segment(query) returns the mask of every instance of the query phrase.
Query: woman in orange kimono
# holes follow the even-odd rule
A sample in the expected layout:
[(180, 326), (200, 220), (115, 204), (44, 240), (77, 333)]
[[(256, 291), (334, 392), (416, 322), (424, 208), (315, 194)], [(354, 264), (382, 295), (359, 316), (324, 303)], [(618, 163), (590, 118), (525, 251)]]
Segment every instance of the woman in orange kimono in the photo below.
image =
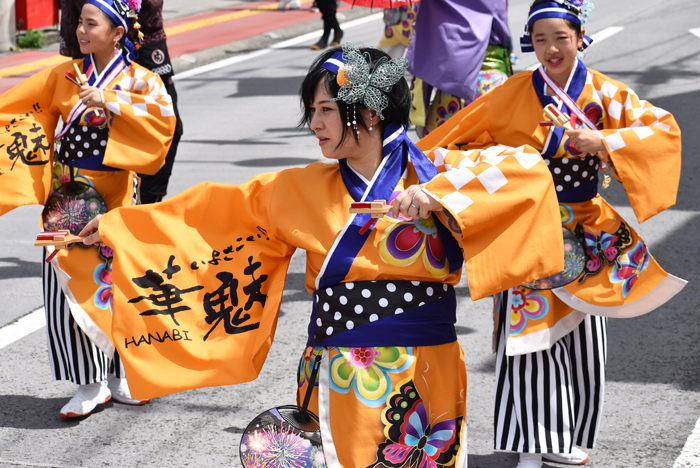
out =
[[(170, 98), (158, 76), (131, 62), (137, 52), (127, 33), (137, 34), (138, 1), (88, 0), (81, 12), (77, 35), (84, 58), (67, 62), (33, 76), (0, 97), (0, 215), (25, 204), (46, 204), (42, 226), (48, 231), (65, 229), (77, 234), (96, 213), (134, 203), (138, 179), (134, 173), (154, 174), (161, 167), (173, 133), (175, 118)], [(109, 337), (111, 326), (111, 250), (80, 247), (61, 250), (43, 262), (44, 297), (47, 320), (49, 356), (54, 378), (79, 384), (78, 392), (60, 411), (62, 417), (84, 416), (112, 397), (123, 403), (139, 405), (147, 401), (131, 399), (119, 361)], [(60, 118), (63, 123), (62, 129), (55, 131)], [(54, 154), (54, 142), (61, 143)]]
[[(406, 59), (390, 59), (383, 51), (346, 44), (322, 54), (312, 66), (301, 87), (303, 120), (317, 136), (322, 153), (337, 164), (314, 163), (307, 167), (260, 175), (239, 186), (205, 183), (159, 204), (119, 208), (88, 224), (86, 244), (101, 240), (114, 249), (114, 339), (126, 368), (132, 393), (140, 399), (199, 387), (240, 383), (256, 378), (273, 340), (288, 263), (296, 248), (307, 251), (306, 288), (314, 295), (307, 346), (302, 354), (298, 372), (299, 402), (310, 389), (310, 410), (319, 415), (324, 459), (328, 467), (404, 466), (466, 467), (466, 370), (454, 328), (456, 305), (454, 286), (459, 283), (465, 260), (472, 298), (479, 298), (562, 269), (562, 246), (548, 241), (560, 229), (556, 197), (541, 156), (528, 147), (464, 155), (458, 151), (437, 151), (427, 156), (418, 150), (406, 134), (411, 95), (404, 77)], [(242, 444), (244, 466), (266, 466), (264, 444), (259, 442)], [(383, 200), (394, 206), (386, 214), (350, 213), (351, 204)], [(518, 256), (517, 239), (528, 245), (528, 254)], [(297, 466), (315, 466), (307, 459), (296, 458)], [(320, 373), (312, 372), (319, 355)]]
[[(566, 255), (573, 281), (562, 286), (561, 278), (550, 278), (515, 287), (495, 296), (494, 312), (497, 355), (495, 413), (495, 449), (521, 452), (519, 468), (540, 468), (543, 459), (570, 464), (584, 464), (589, 456), (576, 446), (593, 448), (601, 418), (604, 395), (607, 317), (632, 317), (651, 312), (682, 290), (686, 282), (663, 271), (651, 255), (644, 241), (598, 193), (598, 170), (608, 166), (623, 185), (640, 223), (674, 204), (680, 175), (681, 146), (680, 129), (671, 114), (639, 98), (629, 87), (583, 65), (576, 54), (591, 42), (581, 27), (591, 8), (579, 1), (535, 1), (530, 11), (526, 33), (521, 41), (524, 53), (534, 51), (541, 64), (537, 71), (517, 73), (503, 85), (472, 104), (418, 144), (424, 151), (437, 147), (466, 150), (497, 145), (517, 146), (527, 144), (541, 152), (549, 168), (559, 201), (562, 227), (569, 231), (574, 241)], [(542, 126), (544, 106), (553, 105), (570, 123), (571, 129)], [(578, 243), (585, 258), (573, 254)], [(603, 187), (611, 180), (606, 174)]]

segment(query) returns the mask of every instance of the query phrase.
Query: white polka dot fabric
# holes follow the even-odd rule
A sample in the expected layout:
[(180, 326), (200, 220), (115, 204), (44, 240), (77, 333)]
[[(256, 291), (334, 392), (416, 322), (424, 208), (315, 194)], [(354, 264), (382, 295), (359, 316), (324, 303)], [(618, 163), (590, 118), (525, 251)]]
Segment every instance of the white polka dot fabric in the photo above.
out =
[(545, 161), (549, 167), (557, 192), (565, 191), (579, 186), (595, 179), (599, 166), (599, 161), (597, 156), (593, 155), (589, 155), (585, 157), (572, 159), (566, 158), (553, 158), (545, 157)]
[(73, 125), (63, 137), (59, 156), (59, 160), (63, 163), (67, 163), (85, 158), (98, 156), (103, 158), (109, 136), (109, 128), (92, 127), (83, 125)]
[(412, 281), (368, 281), (342, 283), (316, 292), (316, 310), (317, 314), (315, 339), (317, 344), (326, 339), (370, 322), (400, 314), (441, 298), (450, 292), (452, 287), (443, 283)]

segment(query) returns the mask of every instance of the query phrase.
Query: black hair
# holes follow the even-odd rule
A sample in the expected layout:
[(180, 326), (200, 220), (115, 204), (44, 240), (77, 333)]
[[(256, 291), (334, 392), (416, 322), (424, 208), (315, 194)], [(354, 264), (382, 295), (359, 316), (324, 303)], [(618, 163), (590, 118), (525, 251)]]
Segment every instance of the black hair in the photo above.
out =
[[(582, 26), (578, 24), (573, 21), (568, 19), (564, 19), (567, 25), (576, 32), (577, 38), (581, 36)], [(578, 16), (581, 13), (578, 9), (570, 5), (564, 4), (560, 4), (560, 6), (570, 11)], [(536, 0), (531, 4), (530, 10), (544, 3), (549, 3), (553, 0)], [(532, 31), (529, 32), (532, 33)]]
[[(300, 95), (302, 114), (299, 124), (300, 127), (310, 125), (312, 116), (311, 106), (314, 101), (316, 86), (322, 79), (330, 96), (337, 96), (340, 86), (337, 82), (337, 75), (330, 71), (321, 67), (335, 52), (342, 51), (342, 47), (334, 47), (320, 54), (310, 67), (308, 72), (300, 87)], [(411, 108), (411, 98), (409, 86), (403, 76), (397, 83), (393, 85), (390, 92), (385, 94), (390, 104), (381, 112), (385, 119), (380, 121), (380, 126), (382, 130), (390, 123), (406, 126), (409, 126), (409, 115)], [(373, 73), (379, 64), (382, 57), (390, 61), (390, 56), (379, 49), (367, 47), (359, 47), (360, 51), (370, 63), (370, 73)], [(349, 131), (353, 134), (355, 141), (359, 143), (358, 135), (347, 124), (349, 107), (343, 100), (335, 101), (338, 106), (344, 131), (343, 136), (339, 144), (342, 145)], [(361, 110), (366, 109), (363, 104), (357, 103), (354, 117), (358, 127), (368, 130), (368, 126), (363, 117)]]

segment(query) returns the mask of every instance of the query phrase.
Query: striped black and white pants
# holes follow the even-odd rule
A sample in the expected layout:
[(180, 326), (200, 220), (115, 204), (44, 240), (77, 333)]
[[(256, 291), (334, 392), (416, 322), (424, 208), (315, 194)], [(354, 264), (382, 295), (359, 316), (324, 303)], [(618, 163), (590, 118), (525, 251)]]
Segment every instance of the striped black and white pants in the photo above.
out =
[(600, 423), (604, 399), (606, 352), (607, 338), (607, 318), (588, 315), (578, 327), (547, 350), (516, 356), (505, 356), (507, 326), (510, 322), (510, 316), (506, 308), (508, 301), (503, 298), (500, 312), (497, 347), (494, 438), (495, 449), (525, 453), (570, 453), (573, 445), (588, 448), (594, 447)]
[(124, 371), (116, 351), (113, 360), (109, 357), (91, 341), (75, 321), (72, 315), (64, 293), (61, 288), (55, 271), (52, 265), (42, 261), (42, 272), (46, 321), (49, 360), (53, 375), (55, 380), (67, 380), (80, 385), (84, 385), (106, 380), (108, 373), (114, 374), (119, 378), (124, 378)]

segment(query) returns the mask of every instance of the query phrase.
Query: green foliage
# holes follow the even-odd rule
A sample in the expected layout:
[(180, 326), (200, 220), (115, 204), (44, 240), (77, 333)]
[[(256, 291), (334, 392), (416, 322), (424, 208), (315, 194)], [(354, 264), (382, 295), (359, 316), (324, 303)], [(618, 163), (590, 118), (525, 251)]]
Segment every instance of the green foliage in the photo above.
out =
[(37, 30), (30, 30), (25, 33), (17, 36), (17, 43), (20, 48), (42, 48), (45, 44), (44, 35), (43, 31)]

